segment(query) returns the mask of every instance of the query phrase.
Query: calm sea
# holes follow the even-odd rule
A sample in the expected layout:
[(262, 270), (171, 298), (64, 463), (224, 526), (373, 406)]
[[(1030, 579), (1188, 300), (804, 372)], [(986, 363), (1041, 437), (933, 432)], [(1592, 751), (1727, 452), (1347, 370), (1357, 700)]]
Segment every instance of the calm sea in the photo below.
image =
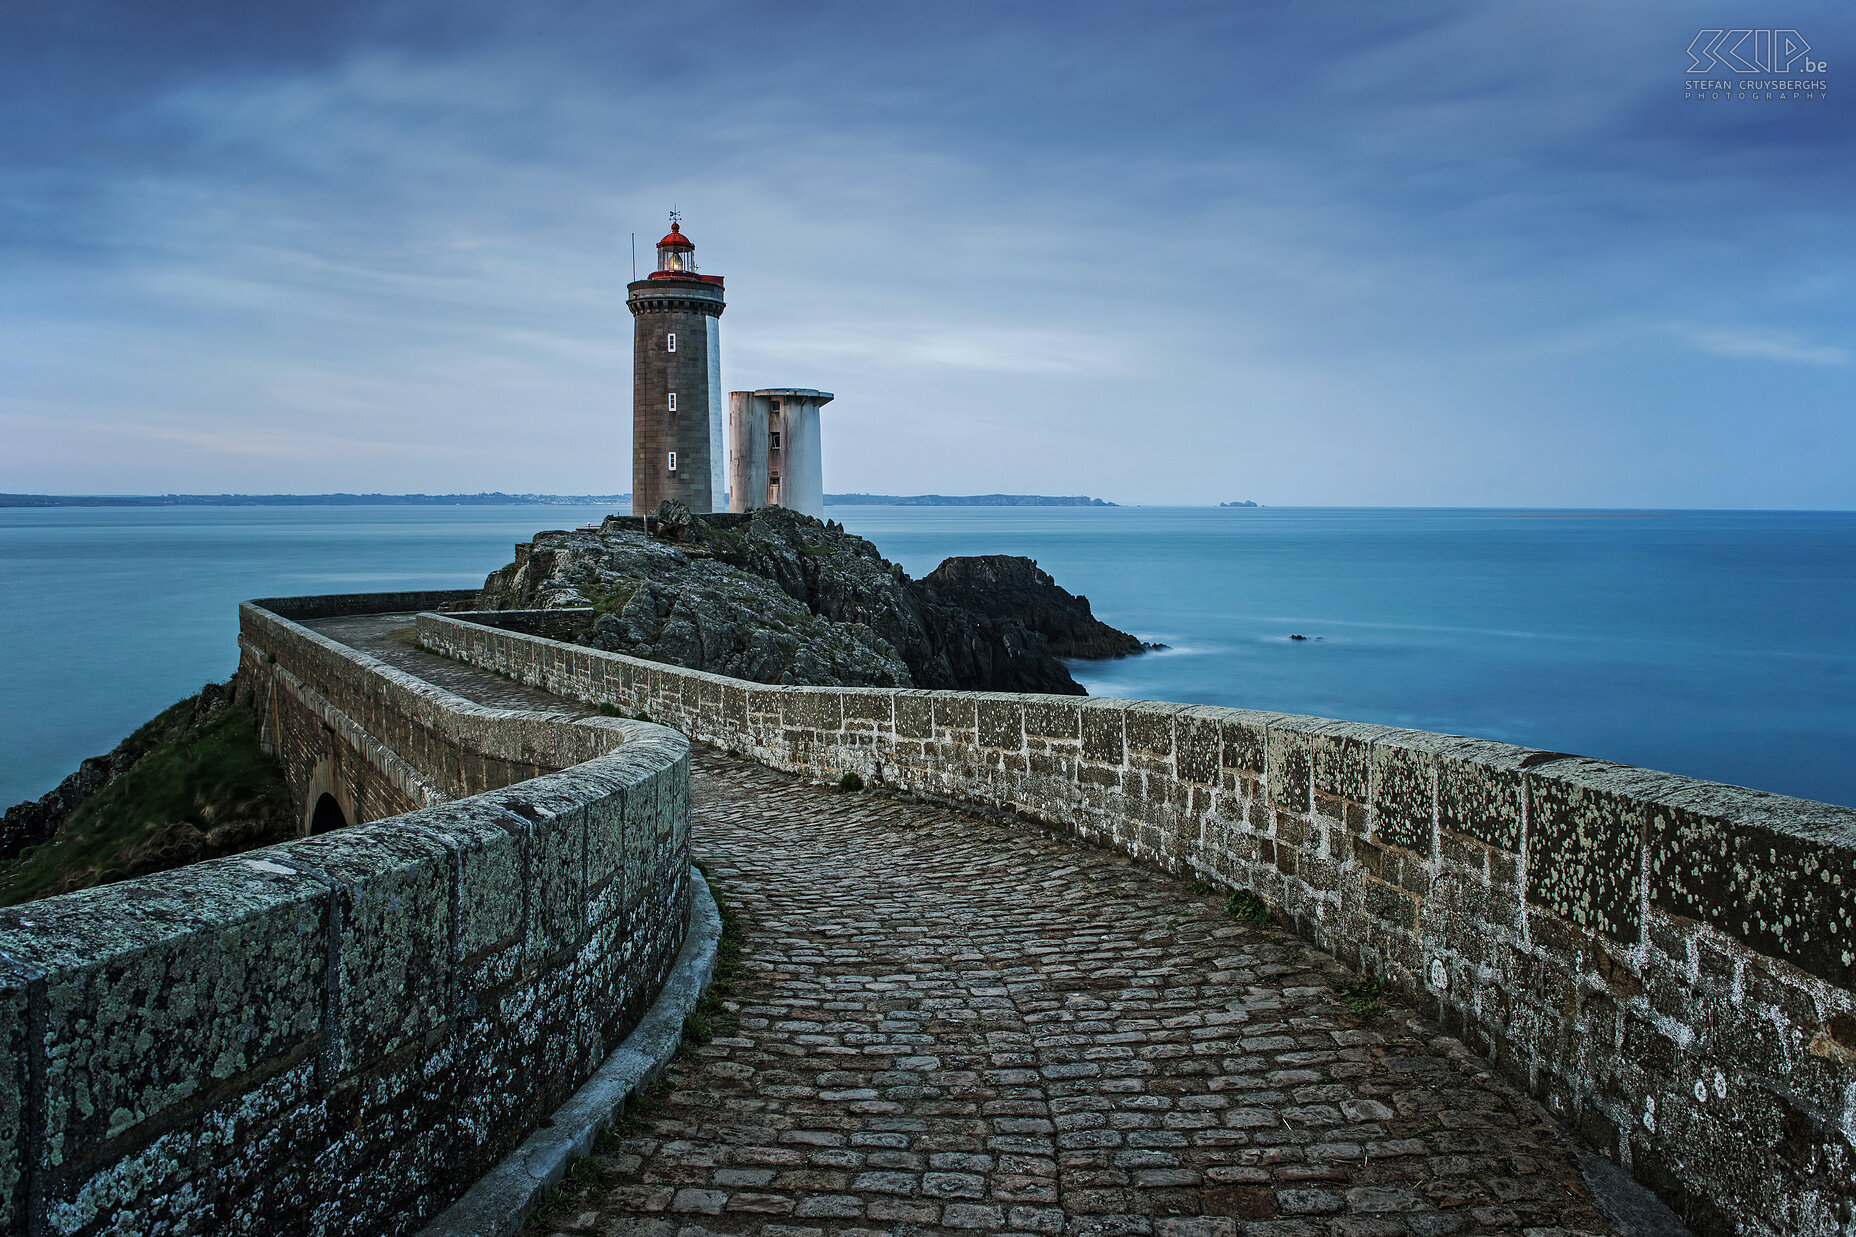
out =
[[(1171, 647), (1161, 653), (1074, 668), (1091, 693), (1315, 714), (1502, 739), (1856, 806), (1856, 514), (1305, 509), (847, 508), (829, 512), (918, 576), (952, 554), (1028, 554), (1111, 623)], [(195, 508), (0, 510), (0, 716), (0, 806), (44, 792), (85, 756), (103, 752), (158, 709), (235, 669), (236, 601), (262, 595), (473, 586), (536, 530), (596, 520), (605, 508), (384, 508)]]

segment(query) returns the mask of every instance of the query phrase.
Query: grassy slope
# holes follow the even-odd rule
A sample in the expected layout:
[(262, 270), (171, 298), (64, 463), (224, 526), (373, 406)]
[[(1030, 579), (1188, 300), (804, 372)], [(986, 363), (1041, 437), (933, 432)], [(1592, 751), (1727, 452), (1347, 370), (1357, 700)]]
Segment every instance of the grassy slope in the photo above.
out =
[(296, 812), (278, 766), (257, 745), (255, 716), (246, 708), (229, 705), (200, 725), (191, 725), (192, 700), (175, 705), (137, 731), (130, 742), (153, 749), (132, 768), (79, 807), (53, 837), (0, 868), (0, 905), (9, 905), (265, 845), (293, 835)]

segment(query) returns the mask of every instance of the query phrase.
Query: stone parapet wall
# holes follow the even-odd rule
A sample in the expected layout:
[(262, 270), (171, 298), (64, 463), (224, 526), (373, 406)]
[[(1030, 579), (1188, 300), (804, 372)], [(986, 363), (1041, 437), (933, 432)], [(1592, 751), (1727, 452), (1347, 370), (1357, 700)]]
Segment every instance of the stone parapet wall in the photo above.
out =
[(592, 607), (560, 607), (551, 609), (486, 611), (474, 612), (474, 621), (490, 626), (551, 639), (572, 642), (574, 637), (592, 626), (599, 612)]
[(854, 770), (868, 783), (1017, 816), (1118, 850), (1168, 871), (1255, 892), (1303, 937), (1378, 978), (1496, 1064), (1659, 1193), (1702, 1234), (1832, 1237), (1856, 1227), (1856, 811), (1561, 754), (1395, 728), (1234, 709), (1115, 700), (909, 690), (762, 686), (483, 626), (463, 616), (420, 615), (423, 644), (553, 692), (638, 713), (769, 765), (827, 781)]
[(263, 703), (363, 737), (377, 749), (362, 760), (382, 785), (393, 768), (442, 801), (393, 818), (0, 911), (0, 1234), (406, 1234), (443, 1208), (587, 1080), (648, 1009), (683, 945), (688, 901), (688, 741), (663, 727), (605, 718), (571, 719), (482, 708), (424, 684), (251, 604), (241, 610), (243, 665)]
[(479, 591), (474, 589), (432, 590), (366, 594), (311, 595), (283, 598), (259, 599), (250, 603), (282, 618), (297, 621), (362, 613), (381, 613), (432, 610), (463, 605), (472, 602)]
[[(262, 736), (281, 761), (292, 790), (302, 797), (315, 769), (329, 762), (341, 766), (344, 790), (353, 785), (358, 811), (347, 813), (350, 820), (369, 820), (422, 806), (436, 798), (459, 798), (579, 764), (609, 750), (612, 736), (596, 723), (567, 721), (555, 715), (478, 706), (285, 618), (258, 601), (240, 605), (241, 680), (264, 724)], [(390, 759), (417, 771), (418, 785), (409, 784), (389, 766)], [(382, 596), (381, 604), (397, 603), (404, 594)], [(366, 606), (365, 599), (342, 599), (350, 606)], [(317, 608), (316, 618), (343, 612)], [(330, 722), (330, 713), (347, 720), (345, 726)]]

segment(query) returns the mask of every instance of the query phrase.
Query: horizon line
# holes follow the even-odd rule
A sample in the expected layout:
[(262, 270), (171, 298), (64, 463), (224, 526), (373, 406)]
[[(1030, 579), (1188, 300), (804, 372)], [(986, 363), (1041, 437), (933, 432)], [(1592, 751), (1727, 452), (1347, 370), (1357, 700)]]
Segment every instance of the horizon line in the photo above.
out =
[[(585, 494), (493, 491), (407, 492), (354, 491), (241, 493), (224, 492), (104, 493), (55, 493), (0, 492), (0, 509), (26, 509), (29, 504), (7, 500), (48, 500), (64, 506), (84, 506), (89, 499), (105, 504), (127, 500), (153, 501), (194, 499), (245, 500), (290, 499), (311, 506), (314, 499), (469, 499), (560, 500), (561, 505), (602, 505), (630, 499), (630, 494)], [(1227, 506), (1218, 502), (1186, 503), (1102, 502), (1107, 506), (1093, 509), (1151, 509), (1256, 511), (1263, 510), (1357, 510), (1641, 513), (1646, 514), (1711, 512), (1748, 513), (1853, 514), (1856, 508), (1830, 507), (1640, 507), (1621, 504), (1573, 505), (1525, 504), (1520, 505), (1407, 503), (1347, 504), (1294, 503)], [(1011, 497), (1092, 498), (1088, 495), (1014, 494), (996, 491), (978, 494), (950, 494), (938, 493), (879, 495), (855, 490), (827, 495), (827, 506), (881, 506), (877, 503), (832, 504), (829, 499), (841, 495), (880, 498), (956, 498)], [(264, 505), (256, 502), (223, 502), (219, 505)]]

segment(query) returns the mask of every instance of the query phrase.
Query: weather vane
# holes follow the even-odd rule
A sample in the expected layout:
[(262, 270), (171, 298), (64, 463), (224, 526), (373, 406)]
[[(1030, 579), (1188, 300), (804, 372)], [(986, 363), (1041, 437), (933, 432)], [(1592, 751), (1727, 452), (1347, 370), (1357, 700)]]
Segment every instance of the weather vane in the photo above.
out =
[(669, 213), (669, 217), (670, 221), (673, 226), (680, 224), (680, 212), (673, 207)]

